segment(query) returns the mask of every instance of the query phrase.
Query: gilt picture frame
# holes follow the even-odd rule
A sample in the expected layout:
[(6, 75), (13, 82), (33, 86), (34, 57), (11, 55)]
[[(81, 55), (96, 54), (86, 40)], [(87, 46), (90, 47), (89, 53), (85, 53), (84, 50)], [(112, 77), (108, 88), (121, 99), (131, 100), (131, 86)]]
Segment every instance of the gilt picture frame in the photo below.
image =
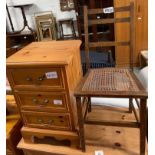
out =
[(54, 40), (56, 40), (57, 39), (56, 22), (55, 18), (52, 13), (53, 12), (43, 12), (41, 13), (36, 13), (35, 15), (35, 19), (37, 30), (38, 41)]

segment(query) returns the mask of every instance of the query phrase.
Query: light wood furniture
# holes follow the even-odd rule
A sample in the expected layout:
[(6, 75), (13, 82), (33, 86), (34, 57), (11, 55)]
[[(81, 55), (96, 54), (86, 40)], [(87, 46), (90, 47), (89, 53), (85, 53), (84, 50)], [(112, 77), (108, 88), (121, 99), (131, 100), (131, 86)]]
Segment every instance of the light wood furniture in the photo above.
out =
[(19, 115), (15, 114), (17, 115), (8, 115), (6, 118), (6, 155), (23, 155), (23, 151), (18, 149), (17, 150), (17, 145), (19, 142), (21, 138), (21, 135), (20, 130), (22, 126), (22, 122)]
[[(138, 155), (139, 153), (139, 130), (136, 128), (127, 128), (115, 127), (107, 126), (85, 125), (86, 147), (86, 152), (81, 152), (83, 151), (73, 148), (75, 147), (70, 147), (54, 146), (47, 144), (32, 144), (24, 142), (23, 138), (18, 145), (18, 149), (23, 149), (26, 154), (29, 155), (63, 155), (94, 155), (96, 150), (103, 150), (104, 154), (107, 155)], [(102, 119), (106, 119), (108, 120), (109, 118), (114, 119), (118, 121), (125, 121), (130, 120), (134, 122), (135, 120), (134, 115), (126, 112), (129, 109), (125, 108), (121, 108), (117, 109), (113, 107), (113, 111), (110, 111), (112, 107), (106, 106), (105, 107), (101, 106), (94, 106), (93, 108), (94, 110), (92, 114), (91, 112), (89, 117), (93, 118)], [(146, 155), (147, 155), (147, 149), (146, 151)], [(121, 111), (122, 113), (119, 112)], [(133, 137), (134, 134), (134, 139)]]
[[(50, 140), (49, 144), (53, 144), (58, 146), (62, 146), (64, 145), (70, 147), (77, 148), (79, 144), (78, 142), (79, 142), (77, 133), (65, 131), (50, 130), (46, 129), (38, 129), (40, 128), (36, 129), (27, 127), (23, 127), (21, 131), (23, 139), (24, 139), (25, 143), (31, 143), (32, 145), (37, 142), (38, 139), (36, 139), (37, 136), (37, 138), (41, 139), (45, 137), (56, 137), (57, 141), (58, 139), (59, 141), (58, 143), (55, 139), (51, 140), (50, 138), (49, 142)], [(46, 138), (43, 143), (43, 140), (42, 142), (43, 144), (49, 141)], [(34, 136), (33, 141), (32, 139), (32, 135)]]
[[(38, 42), (34, 42), (24, 48), (18, 52), (7, 59), (7, 76), (14, 93), (16, 101), (18, 105), (24, 125), (24, 127), (22, 130), (23, 137), (27, 140), (34, 140), (34, 132), (36, 137), (40, 135), (41, 131), (45, 133), (47, 131), (49, 137), (59, 139), (58, 132), (62, 139), (66, 139), (67, 135), (69, 137), (73, 136), (78, 140), (77, 132), (76, 128), (77, 122), (75, 100), (73, 95), (73, 91), (75, 87), (79, 81), (82, 75), (82, 71), (80, 57), (80, 51), (79, 49), (82, 41), (77, 40), (73, 41), (58, 41)], [(28, 132), (27, 128), (30, 128), (28, 136), (25, 136)], [(37, 129), (42, 129), (39, 134)], [(56, 135), (53, 130), (58, 130)]]
[[(139, 55), (141, 50), (149, 49), (148, 48), (148, 0), (122, 0), (124, 1), (118, 0), (114, 0), (114, 7), (121, 7), (128, 6), (130, 3), (130, 1), (134, 2), (134, 8), (135, 34), (135, 45), (134, 49), (133, 58), (134, 66), (139, 66)], [(115, 47), (116, 62), (116, 66), (118, 67), (122, 67), (129, 66), (129, 48), (124, 46), (118, 46), (120, 47)], [(116, 23), (115, 26), (115, 38), (117, 41), (126, 40), (126, 41), (129, 40), (129, 25), (125, 23)], [(119, 13), (119, 12), (115, 14), (115, 17), (119, 18), (128, 16), (128, 13), (124, 12), (125, 13)]]
[[(135, 27), (134, 26), (134, 3), (132, 2), (128, 7), (122, 7), (114, 8), (115, 12), (129, 12), (129, 17), (123, 18), (105, 19), (88, 20), (88, 16), (96, 13), (100, 13), (104, 10), (100, 9), (87, 9), (87, 6), (84, 7), (84, 11), (85, 39), (85, 50), (87, 66), (88, 71), (76, 88), (74, 94), (76, 96), (77, 110), (79, 128), (80, 144), (82, 151), (85, 151), (85, 143), (84, 124), (106, 125), (112, 126), (129, 127), (140, 128), (140, 154), (143, 155), (145, 154), (145, 146), (146, 124), (146, 106), (147, 92), (142, 85), (138, 80), (132, 71), (133, 69), (133, 65), (134, 39), (135, 35), (134, 34)], [(97, 97), (120, 98), (129, 98), (129, 111), (132, 112), (132, 109), (135, 115), (136, 121), (134, 122), (126, 121), (128, 122), (112, 121), (103, 121), (95, 119), (87, 119), (86, 117), (88, 112), (91, 112), (91, 97)], [(110, 68), (90, 69), (89, 56), (89, 47), (98, 47), (102, 46), (128, 46), (130, 49), (130, 61), (129, 59), (131, 69), (117, 68)], [(130, 26), (130, 41), (117, 42), (117, 40), (113, 42), (89, 42), (88, 33), (88, 24), (100, 24), (113, 23), (113, 22), (117, 23), (124, 22), (128, 22)], [(137, 115), (137, 114), (133, 105), (133, 98), (140, 98), (140, 120)], [(81, 97), (88, 97), (87, 105), (86, 102), (81, 102)], [(83, 105), (86, 105), (85, 110), (83, 114)]]

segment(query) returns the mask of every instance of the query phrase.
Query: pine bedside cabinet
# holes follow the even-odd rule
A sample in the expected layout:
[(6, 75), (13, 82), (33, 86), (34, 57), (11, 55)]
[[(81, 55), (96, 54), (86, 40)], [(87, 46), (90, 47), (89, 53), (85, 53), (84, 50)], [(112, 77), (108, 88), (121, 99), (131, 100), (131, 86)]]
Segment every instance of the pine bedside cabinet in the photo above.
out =
[(69, 145), (78, 145), (78, 135), (76, 127), (77, 121), (75, 100), (73, 95), (73, 91), (77, 84), (80, 80), (82, 76), (82, 71), (80, 55), (80, 49), (81, 41), (77, 40), (72, 40), (68, 41), (56, 41), (38, 42), (34, 42), (25, 47), (7, 59), (7, 76), (13, 91), (22, 119), (24, 126), (21, 130), (22, 136), (25, 142), (30, 143), (35, 143), (36, 138), (42, 139), (46, 137), (50, 137), (54, 140), (64, 141), (69, 139)]

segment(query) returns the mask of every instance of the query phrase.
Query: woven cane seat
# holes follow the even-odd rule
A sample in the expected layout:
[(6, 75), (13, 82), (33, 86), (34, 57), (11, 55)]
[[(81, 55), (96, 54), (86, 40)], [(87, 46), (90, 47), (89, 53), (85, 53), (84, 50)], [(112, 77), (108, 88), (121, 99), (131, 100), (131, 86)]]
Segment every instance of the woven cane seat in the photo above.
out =
[(136, 95), (139, 96), (144, 95), (145, 97), (145, 90), (141, 84), (138, 81), (136, 77), (132, 72), (132, 71), (128, 69), (112, 68), (100, 68), (98, 69), (91, 69), (86, 76), (82, 81), (81, 86), (76, 89), (75, 95), (78, 94), (85, 94), (90, 95), (94, 94), (95, 97), (95, 95), (106, 96), (107, 94), (107, 98), (110, 95), (123, 96), (121, 95), (128, 96), (132, 96)]

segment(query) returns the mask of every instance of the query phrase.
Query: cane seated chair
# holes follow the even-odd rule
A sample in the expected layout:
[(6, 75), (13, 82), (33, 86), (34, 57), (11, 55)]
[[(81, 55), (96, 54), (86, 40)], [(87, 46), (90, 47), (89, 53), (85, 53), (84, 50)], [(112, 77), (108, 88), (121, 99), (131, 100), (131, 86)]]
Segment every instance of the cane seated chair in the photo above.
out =
[[(87, 9), (87, 6), (84, 6), (84, 20), (85, 42), (85, 51), (87, 66), (87, 71), (86, 75), (82, 78), (80, 82), (76, 88), (74, 94), (76, 98), (77, 111), (78, 119), (79, 130), (80, 146), (83, 152), (85, 149), (85, 143), (84, 124), (107, 125), (111, 126), (128, 127), (140, 128), (140, 154), (143, 155), (145, 154), (145, 148), (146, 118), (146, 106), (147, 92), (142, 85), (135, 76), (133, 72), (133, 54), (135, 38), (134, 33), (135, 33), (134, 28), (134, 3), (131, 2), (130, 6), (122, 7), (118, 8), (114, 8), (115, 12), (129, 12), (130, 17), (124, 18), (102, 19), (98, 19), (88, 20), (88, 15), (103, 13), (103, 9)], [(122, 98), (128, 98), (130, 103), (130, 107), (134, 113), (136, 118), (136, 122), (118, 122), (110, 121), (112, 122), (107, 121), (91, 120), (86, 119), (86, 114), (91, 111), (91, 97)], [(90, 69), (89, 56), (89, 47), (103, 47), (106, 46), (130, 46), (130, 69), (124, 68), (104, 68)], [(110, 42), (89, 42), (88, 31), (88, 25), (98, 24), (117, 23), (119, 22), (129, 22), (130, 26), (130, 41), (126, 42), (116, 42), (118, 41)], [(140, 98), (140, 120), (138, 117), (135, 109), (133, 105), (133, 99), (138, 99), (136, 98)], [(86, 101), (81, 101), (81, 97), (88, 98), (87, 106), (83, 115), (83, 102), (85, 105)]]

